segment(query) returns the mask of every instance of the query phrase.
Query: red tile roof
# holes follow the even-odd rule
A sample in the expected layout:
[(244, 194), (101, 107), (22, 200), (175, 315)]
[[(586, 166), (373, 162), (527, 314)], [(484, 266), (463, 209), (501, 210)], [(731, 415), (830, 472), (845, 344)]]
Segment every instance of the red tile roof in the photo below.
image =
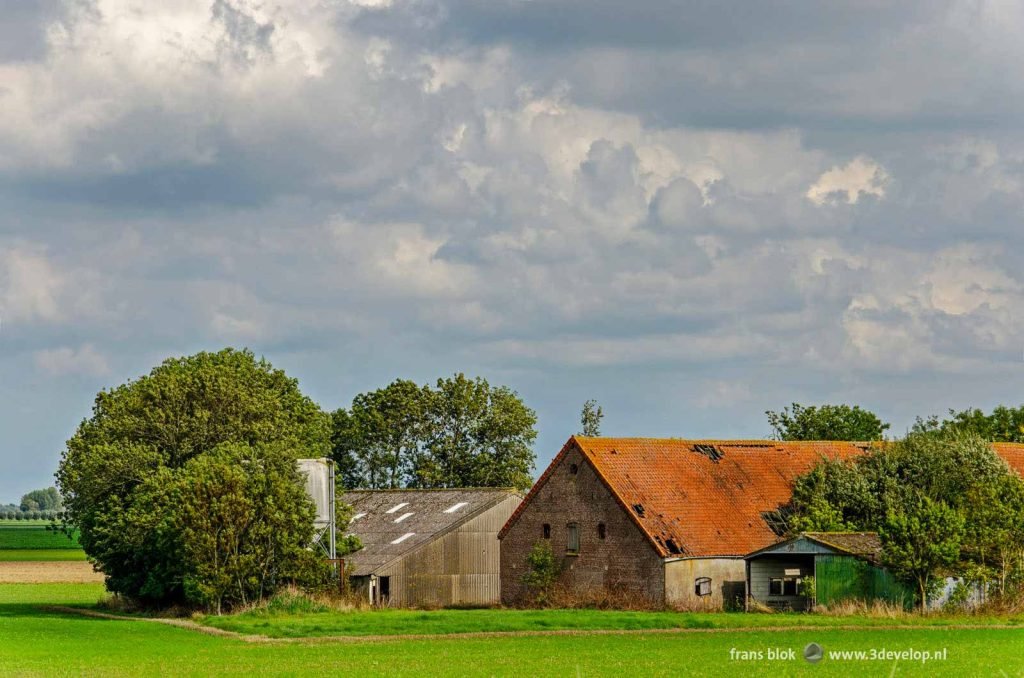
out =
[(992, 446), (996, 453), (1005, 460), (1010, 467), (1017, 472), (1020, 476), (1024, 477), (1024, 444), (1016, 443), (993, 443)]
[[(864, 453), (871, 444), (850, 442), (788, 442), (757, 440), (701, 440), (622, 438), (571, 437), (498, 535), (503, 537), (543, 485), (554, 468), (571, 449), (578, 449), (590, 462), (615, 497), (662, 556), (742, 556), (779, 540), (761, 515), (790, 501), (793, 480), (826, 458), (845, 459)], [(1019, 474), (1024, 475), (1024, 445), (996, 444), (994, 448)]]

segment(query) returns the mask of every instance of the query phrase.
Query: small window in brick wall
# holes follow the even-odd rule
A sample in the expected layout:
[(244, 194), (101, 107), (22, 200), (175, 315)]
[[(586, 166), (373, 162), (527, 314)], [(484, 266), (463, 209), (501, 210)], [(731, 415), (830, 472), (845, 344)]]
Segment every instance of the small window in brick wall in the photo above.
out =
[(711, 594), (711, 579), (708, 577), (700, 577), (695, 580), (695, 594), (698, 596), (707, 596)]
[(543, 538), (550, 539), (551, 535), (551, 528), (550, 524), (543, 524), (542, 529), (543, 534)]
[(574, 463), (570, 465), (569, 470), (572, 475), (576, 475), (578, 472), (579, 468), (577, 464)]
[(603, 523), (599, 523), (597, 526), (597, 534), (600, 540), (604, 540), (607, 534), (606, 525)]

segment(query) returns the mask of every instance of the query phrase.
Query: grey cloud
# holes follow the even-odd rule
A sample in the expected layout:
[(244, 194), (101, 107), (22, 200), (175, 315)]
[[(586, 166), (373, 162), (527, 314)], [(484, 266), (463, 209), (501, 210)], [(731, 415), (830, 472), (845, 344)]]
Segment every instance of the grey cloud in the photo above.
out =
[[(609, 433), (654, 435), (762, 435), (762, 410), (797, 401), (848, 400), (877, 408), (900, 427), (916, 414), (1017, 396), (991, 375), (1016, 375), (1020, 369), (1024, 152), (1019, 132), (1020, 85), (1002, 59), (1015, 51), (986, 9), (953, 4), (734, 5), (662, 2), (622, 3), (402, 2), (376, 9), (285, 1), (274, 5), (200, 0), (176, 5), (176, 34), (141, 45), (117, 40), (143, 12), (69, 14), (61, 19), (75, 41), (50, 43), (29, 62), (8, 54), (0, 136), (0, 285), (0, 396), (16, 406), (0, 409), (0, 427), (12, 437), (9, 456), (39, 451), (46, 459), (0, 484), (11, 495), (45, 481), (61, 442), (98, 388), (137, 375), (165, 356), (231, 344), (251, 346), (297, 376), (328, 407), (398, 376), (426, 380), (456, 369), (512, 383), (540, 412), (542, 461), (573, 428), (579, 401), (597, 396), (609, 413)], [(849, 166), (857, 159), (885, 170), (884, 186), (869, 189)], [(807, 192), (828, 173), (838, 199), (811, 201)], [(44, 27), (48, 14), (28, 12), (23, 20)], [(27, 398), (8, 385), (28, 384)]]

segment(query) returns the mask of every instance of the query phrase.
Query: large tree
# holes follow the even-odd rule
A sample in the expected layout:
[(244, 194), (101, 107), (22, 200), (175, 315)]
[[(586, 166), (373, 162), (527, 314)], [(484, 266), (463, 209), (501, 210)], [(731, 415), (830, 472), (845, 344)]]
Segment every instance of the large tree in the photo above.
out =
[(347, 487), (389, 488), (398, 487), (529, 487), (535, 457), (532, 446), (536, 436), (536, 416), (510, 388), (493, 387), (483, 378), (469, 379), (460, 373), (450, 378), (438, 380), (434, 388), (399, 379), (383, 389), (356, 396), (351, 407), (333, 413), (333, 453)]
[[(197, 516), (204, 512), (215, 522), (228, 510), (221, 503), (238, 496), (237, 483), (251, 489), (252, 483), (271, 482), (276, 486), (252, 501), (269, 503), (256, 509), (244, 539), (256, 538), (267, 524), (270, 507), (288, 498), (281, 510), (295, 513), (297, 522), (284, 535), (290, 546), (277, 545), (274, 557), (280, 583), (300, 563), (286, 554), (306, 545), (312, 531), (311, 501), (304, 493), (297, 473), (273, 472), (283, 458), (293, 465), (296, 458), (326, 456), (329, 451), (329, 423), (319, 407), (300, 392), (296, 381), (247, 351), (226, 350), (167, 360), (143, 377), (97, 395), (92, 416), (83, 421), (65, 448), (57, 475), (69, 523), (80, 528), (82, 548), (106, 575), (109, 590), (152, 604), (216, 602), (217, 583), (199, 586), (204, 570), (190, 561), (183, 534), (187, 528), (199, 535)], [(260, 563), (249, 558), (245, 578), (259, 578)], [(180, 489), (183, 483), (199, 493), (192, 496)], [(188, 542), (202, 549), (202, 541), (189, 538)]]
[(890, 425), (881, 421), (877, 415), (858, 406), (837, 405), (804, 406), (796, 403), (779, 411), (767, 410), (766, 414), (775, 438), (787, 441), (816, 440), (865, 441), (881, 440)]
[(889, 514), (879, 529), (882, 546), (882, 562), (895, 576), (916, 587), (921, 611), (925, 610), (937, 574), (958, 561), (964, 532), (964, 517), (941, 501), (935, 501), (922, 494), (912, 491), (900, 507)]
[(432, 391), (407, 380), (397, 380), (382, 389), (357, 395), (348, 410), (340, 409), (332, 415), (333, 422), (332, 441), (334, 457), (338, 463), (343, 483), (349, 487), (398, 488), (406, 485), (418, 464), (431, 431), (431, 415), (435, 399)]

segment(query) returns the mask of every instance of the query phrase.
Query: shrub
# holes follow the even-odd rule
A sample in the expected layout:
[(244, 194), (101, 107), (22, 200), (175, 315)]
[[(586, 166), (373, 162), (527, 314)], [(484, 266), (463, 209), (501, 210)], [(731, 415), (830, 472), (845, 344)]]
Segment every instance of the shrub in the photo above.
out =
[(527, 571), (523, 578), (524, 585), (533, 592), (537, 603), (542, 604), (547, 602), (552, 588), (560, 573), (561, 568), (552, 550), (549, 542), (545, 540), (535, 544), (527, 557)]

